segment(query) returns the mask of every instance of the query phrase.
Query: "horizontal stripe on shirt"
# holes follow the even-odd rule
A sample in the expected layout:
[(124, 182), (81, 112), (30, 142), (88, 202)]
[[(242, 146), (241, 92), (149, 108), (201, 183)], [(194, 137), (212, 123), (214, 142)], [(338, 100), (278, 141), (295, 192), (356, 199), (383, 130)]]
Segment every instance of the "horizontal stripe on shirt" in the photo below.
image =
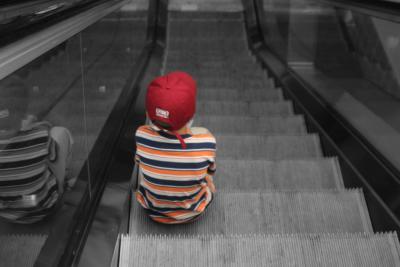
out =
[(147, 175), (143, 174), (144, 178), (145, 179), (151, 183), (153, 184), (171, 186), (181, 187), (190, 186), (197, 186), (201, 184), (203, 182), (205, 182), (205, 178), (198, 180), (183, 181), (175, 180), (164, 180), (153, 178)]
[(143, 157), (139, 157), (140, 161), (144, 164), (154, 167), (159, 168), (171, 169), (184, 170), (201, 170), (207, 168), (211, 164), (207, 161), (204, 161), (196, 163), (180, 162), (163, 161), (155, 160), (149, 158)]
[[(136, 139), (137, 143), (145, 146), (158, 149), (177, 150), (181, 150), (182, 148), (181, 144), (179, 143), (169, 143), (159, 142), (147, 139), (140, 137), (136, 137)], [(201, 150), (216, 149), (216, 147), (215, 143), (208, 142), (200, 143), (193, 143), (185, 142), (187, 146), (186, 150)]]
[(142, 187), (141, 186), (141, 190), (145, 190), (154, 197), (161, 200), (178, 201), (184, 201), (189, 199), (193, 199), (197, 194), (197, 193), (189, 195), (183, 196), (178, 196), (174, 195), (172, 196), (157, 194), (153, 192), (149, 191)]
[(191, 205), (190, 206), (189, 208), (178, 207), (171, 207), (165, 208), (154, 206), (152, 202), (147, 198), (146, 198), (148, 202), (149, 207), (148, 207), (149, 209), (158, 211), (159, 213), (163, 213), (177, 211), (195, 211), (195, 209), (201, 201), (202, 202), (206, 197), (205, 193), (199, 200)]
[(31, 130), (23, 131), (18, 132), (15, 136), (0, 139), (0, 216), (13, 221), (21, 223), (31, 223), (41, 219), (49, 214), (50, 210), (54, 207), (59, 198), (57, 179), (51, 171), (47, 163), (55, 158), (55, 143), (51, 138), (49, 132), (51, 126), (47, 123), (37, 123), (33, 125)]
[(19, 150), (37, 146), (40, 145), (45, 145), (48, 143), (49, 137), (47, 136), (39, 138), (33, 140), (29, 140), (21, 142), (13, 143), (3, 146), (5, 147), (0, 147), (0, 153), (4, 151), (6, 151)]
[(199, 215), (207, 206), (212, 198), (212, 194), (207, 183), (212, 182), (212, 178), (208, 179), (208, 170), (215, 161), (216, 144), (215, 139), (211, 134), (191, 135), (185, 135), (184, 138), (187, 148), (183, 149), (178, 139), (174, 135), (153, 129), (149, 126), (140, 126), (136, 133), (137, 150), (135, 159), (139, 162), (139, 167), (142, 177), (135, 197), (138, 201), (149, 213), (154, 220), (165, 223), (177, 223), (187, 221)]
[(11, 169), (23, 167), (36, 164), (42, 162), (47, 159), (47, 154), (40, 156), (32, 159), (22, 160), (15, 162), (0, 163), (0, 169)]

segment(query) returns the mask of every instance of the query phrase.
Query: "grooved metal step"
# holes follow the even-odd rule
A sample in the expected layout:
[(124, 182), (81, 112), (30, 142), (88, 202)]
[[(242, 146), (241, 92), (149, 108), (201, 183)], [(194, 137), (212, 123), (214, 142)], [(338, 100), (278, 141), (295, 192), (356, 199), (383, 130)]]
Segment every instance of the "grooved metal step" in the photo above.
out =
[(290, 159), (298, 159), (315, 158), (322, 157), (322, 153), (318, 135), (313, 134), (305, 135), (291, 135), (263, 136), (245, 135), (241, 136), (237, 135), (216, 135), (217, 145), (217, 159), (267, 159), (271, 160)]
[(251, 190), (305, 190), (334, 189), (343, 189), (344, 187), (340, 169), (336, 158), (322, 158), (320, 159), (307, 159), (270, 161), (262, 160), (226, 160), (222, 159), (217, 161), (217, 171), (214, 178), (217, 190), (240, 190), (244, 191)]
[(255, 70), (253, 71), (260, 70), (254, 66), (250, 65), (245, 66), (241, 66), (241, 64), (235, 64), (233, 63), (227, 64), (223, 66), (214, 66), (205, 62), (203, 63), (198, 63), (202, 61), (200, 58), (197, 63), (191, 63), (192, 67), (186, 67), (186, 65), (184, 65), (178, 64), (174, 65), (167, 63), (165, 67), (167, 71), (184, 70), (188, 72), (190, 72), (190, 70), (198, 70), (202, 68), (206, 68), (210, 71), (217, 72), (221, 69), (224, 69), (224, 71), (237, 72), (238, 72), (243, 68), (241, 67), (246, 68), (251, 71)]
[(304, 119), (302, 116), (279, 117), (270, 117), (264, 118), (241, 116), (231, 117), (233, 116), (196, 116), (194, 119), (194, 125), (202, 126), (206, 126), (212, 133), (217, 134), (225, 133), (236, 134), (263, 134), (267, 135), (276, 134), (306, 134), (306, 129)]
[(281, 266), (296, 266), (313, 267), (328, 266), (333, 267), (342, 266), (365, 267), (400, 267), (399, 244), (396, 233), (387, 233), (385, 234), (331, 234), (285, 235), (239, 236), (225, 237), (221, 236), (205, 237), (200, 236), (194, 237), (177, 237), (169, 238), (162, 236), (147, 236), (141, 237), (124, 235), (121, 241), (122, 253), (120, 259), (120, 267), (137, 266), (237, 266)]
[[(243, 77), (247, 77), (250, 79), (254, 78), (261, 77), (263, 78), (267, 76), (266, 72), (260, 68), (248, 70), (249, 69), (234, 70), (234, 71), (227, 69), (220, 69), (216, 72), (215, 70), (206, 68), (200, 68), (197, 66), (193, 66), (193, 64), (190, 64), (186, 65), (179, 65), (179, 67), (184, 67), (184, 70), (194, 76), (194, 78), (198, 79), (198, 76), (202, 76), (211, 75), (209, 76), (219, 75), (222, 77), (237, 77), (235, 76)], [(166, 63), (168, 67), (168, 65), (170, 63)]]
[(198, 101), (196, 109), (197, 109), (197, 114), (202, 115), (227, 115), (234, 116), (241, 115), (245, 114), (251, 116), (256, 116), (265, 117), (274, 115), (285, 116), (293, 115), (293, 107), (291, 101), (271, 102), (264, 101), (256, 102), (234, 101)]
[(247, 46), (242, 18), (228, 22), (223, 19), (206, 20), (207, 15), (195, 13), (172, 13), (172, 17), (184, 16), (186, 20), (170, 19), (168, 27), (168, 41), (163, 71), (183, 70), (193, 75), (199, 85), (197, 108), (194, 124), (210, 129), (217, 139), (217, 171), (214, 177), (217, 192), (213, 201), (206, 212), (194, 222), (180, 225), (164, 225), (153, 222), (136, 201), (131, 203), (129, 230), (131, 236), (121, 236), (120, 266), (333, 266), (400, 266), (399, 242), (396, 233), (374, 234), (363, 194), (359, 189), (345, 190), (337, 158), (323, 158), (319, 135), (307, 134), (303, 116), (294, 116), (292, 103), (284, 100), (281, 90), (274, 90), (274, 85), (252, 56)]
[(239, 79), (239, 78), (232, 80), (227, 80), (219, 79), (221, 80), (212, 79), (208, 78), (208, 79), (203, 78), (197, 82), (199, 88), (206, 88), (210, 86), (223, 87), (221, 88), (231, 87), (235, 88), (236, 87), (240, 87), (238, 88), (245, 86), (248, 88), (269, 88), (269, 84), (268, 81), (263, 80), (259, 79), (257, 80)]
[(260, 192), (229, 192), (221, 191), (215, 195), (213, 202), (202, 216), (193, 223), (172, 226), (160, 224), (152, 221), (138, 203), (132, 204), (129, 234), (152, 234), (175, 235), (183, 234), (192, 235), (211, 235), (220, 234), (224, 235), (237, 234), (280, 233), (304, 233), (373, 232), (362, 192), (358, 190), (343, 190), (341, 191), (289, 192), (282, 191)]
[(283, 101), (283, 95), (281, 90), (275, 89), (270, 89), (269, 90), (267, 86), (264, 90), (256, 89), (243, 90), (221, 89), (218, 90), (214, 89), (202, 89), (197, 91), (197, 97), (198, 101), (206, 101), (204, 100), (213, 101), (240, 101), (238, 100), (247, 101)]
[(6, 236), (0, 236), (0, 266), (5, 267), (28, 267), (33, 266), (36, 260), (43, 245), (47, 238), (47, 236), (43, 235), (8, 235)]

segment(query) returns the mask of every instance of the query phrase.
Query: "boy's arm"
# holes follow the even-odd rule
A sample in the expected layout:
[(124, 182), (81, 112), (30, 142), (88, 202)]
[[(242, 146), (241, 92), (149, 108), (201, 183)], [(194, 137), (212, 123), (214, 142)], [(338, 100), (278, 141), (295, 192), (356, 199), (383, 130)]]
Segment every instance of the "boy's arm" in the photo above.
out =
[(211, 162), (208, 168), (207, 173), (211, 175), (214, 175), (216, 171), (216, 162), (214, 161), (215, 162)]
[[(213, 181), (213, 177), (216, 171), (216, 146), (215, 144), (215, 149), (213, 155), (213, 157), (209, 159), (210, 164), (207, 170), (208, 175), (206, 176), (207, 182), (212, 193), (215, 193), (216, 191), (216, 189)], [(215, 138), (214, 141), (215, 143)]]
[(135, 154), (134, 159), (135, 163), (138, 164), (140, 163), (140, 159), (139, 155)]

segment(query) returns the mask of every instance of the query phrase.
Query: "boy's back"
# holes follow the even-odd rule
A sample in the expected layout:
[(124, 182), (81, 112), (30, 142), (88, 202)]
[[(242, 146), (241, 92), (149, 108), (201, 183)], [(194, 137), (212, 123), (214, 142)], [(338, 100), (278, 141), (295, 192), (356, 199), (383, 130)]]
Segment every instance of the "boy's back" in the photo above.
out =
[(215, 138), (205, 129), (195, 129), (189, 134), (181, 135), (187, 147), (183, 149), (177, 137), (166, 132), (161, 131), (157, 126), (151, 125), (144, 125), (139, 128), (136, 133), (137, 151), (136, 158), (139, 164), (140, 175), (139, 186), (136, 196), (137, 199), (144, 208), (148, 210), (149, 214), (153, 220), (164, 223), (180, 223), (192, 220), (201, 214), (212, 200), (212, 194), (214, 190), (214, 186), (212, 180), (212, 175), (215, 170), (215, 157), (216, 145)]
[(172, 224), (190, 222), (203, 213), (212, 200), (215, 189), (212, 176), (215, 171), (215, 163), (216, 145), (215, 138), (205, 128), (190, 128), (196, 109), (197, 84), (189, 74), (180, 71), (176, 71), (163, 76), (158, 77), (151, 82), (146, 93), (146, 114), (152, 125), (140, 126), (136, 133), (136, 160), (139, 166), (139, 184), (136, 197), (139, 202), (148, 212), (152, 219), (158, 222)]

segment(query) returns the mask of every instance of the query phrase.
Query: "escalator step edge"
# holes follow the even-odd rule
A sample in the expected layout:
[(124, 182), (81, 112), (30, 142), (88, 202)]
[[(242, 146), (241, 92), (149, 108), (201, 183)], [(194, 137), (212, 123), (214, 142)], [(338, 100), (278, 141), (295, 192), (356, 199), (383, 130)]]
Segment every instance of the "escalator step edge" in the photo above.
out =
[(201, 218), (192, 223), (172, 226), (154, 223), (136, 202), (131, 207), (130, 234), (154, 234), (177, 235), (181, 234), (200, 235), (222, 234), (226, 235), (237, 234), (253, 234), (262, 233), (266, 234), (279, 233), (333, 233), (344, 232), (351, 233), (364, 232), (373, 233), (372, 227), (362, 191), (357, 189), (347, 190), (295, 191), (296, 192), (282, 191), (260, 192), (233, 192), (219, 191), (215, 196), (213, 202)]
[(279, 235), (219, 236), (176, 237), (156, 236), (122, 236), (120, 267), (135, 266), (303, 266), (307, 267), (314, 266), (347, 266), (374, 267), (379, 266), (386, 267), (400, 266), (399, 243), (397, 233), (365, 234), (311, 234), (289, 235)]
[(0, 260), (1, 258), (0, 266), (5, 267), (14, 267), (18, 266), (28, 267), (33, 266), (42, 247), (47, 238), (47, 235), (7, 235), (5, 236), (0, 236)]

